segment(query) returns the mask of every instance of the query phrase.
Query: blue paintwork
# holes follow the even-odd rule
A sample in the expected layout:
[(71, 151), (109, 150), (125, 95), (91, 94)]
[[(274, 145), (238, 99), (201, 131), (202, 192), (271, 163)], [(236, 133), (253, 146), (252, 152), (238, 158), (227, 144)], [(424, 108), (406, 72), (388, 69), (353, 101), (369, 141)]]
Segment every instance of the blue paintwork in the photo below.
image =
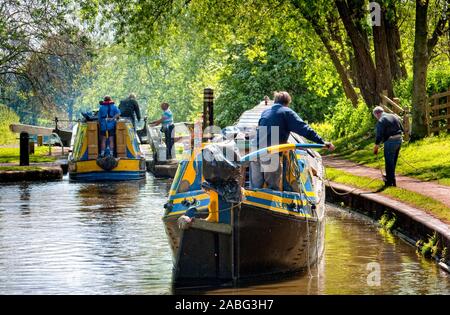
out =
[[(240, 161), (241, 163), (246, 162), (253, 161), (257, 158), (268, 154), (268, 149), (270, 148), (264, 148), (250, 153), (242, 157)], [(313, 144), (297, 143), (296, 145), (295, 143), (295, 148), (299, 149), (314, 148), (322, 148), (326, 145), (320, 144)], [(273, 146), (273, 147), (277, 147), (280, 145), (275, 145), (277, 146)]]
[(80, 161), (87, 161), (88, 159), (88, 149), (86, 149), (83, 155), (80, 159)]
[(98, 172), (74, 173), (70, 173), (69, 176), (70, 180), (83, 181), (120, 181), (135, 180), (144, 179), (146, 175), (144, 171), (100, 171)]

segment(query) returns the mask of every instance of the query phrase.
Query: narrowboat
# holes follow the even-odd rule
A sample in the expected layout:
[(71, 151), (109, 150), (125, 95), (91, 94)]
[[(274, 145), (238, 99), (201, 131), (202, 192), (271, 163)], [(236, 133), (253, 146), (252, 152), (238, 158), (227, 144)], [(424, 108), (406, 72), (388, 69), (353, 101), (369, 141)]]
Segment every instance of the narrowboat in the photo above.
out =
[(183, 146), (183, 151), (189, 150), (191, 144), (189, 140), (191, 139), (190, 135), (194, 124), (183, 122), (175, 123), (174, 133), (177, 135), (174, 137), (173, 158), (171, 159), (166, 159), (166, 152), (167, 148), (159, 127), (148, 127), (147, 131), (150, 147), (152, 152), (151, 157), (147, 163), (148, 170), (157, 178), (174, 178), (179, 164), (176, 151), (179, 146)]
[[(291, 134), (288, 144), (278, 145), (248, 153), (239, 149), (248, 145), (236, 145), (237, 140), (212, 143), (204, 143), (194, 148), (189, 159), (181, 161), (170, 190), (163, 219), (173, 255), (173, 287), (178, 288), (197, 286), (223, 284), (234, 285), (245, 282), (292, 274), (307, 270), (321, 259), (324, 247), (325, 209), (325, 188), (323, 180), (323, 167), (320, 154), (311, 149), (323, 147), (321, 145), (305, 143), (301, 137)], [(249, 162), (256, 158), (279, 152), (282, 164), (282, 192), (266, 188), (252, 189), (249, 184)], [(230, 150), (236, 153), (232, 159), (228, 158)], [(257, 123), (257, 114), (253, 121)]]
[(98, 120), (94, 118), (88, 120), (86, 119), (76, 124), (73, 128), (70, 151), (68, 159), (69, 169), (69, 180), (85, 181), (113, 181), (136, 180), (145, 178), (146, 174), (145, 156), (140, 147), (140, 142), (131, 122), (126, 119), (119, 119), (116, 124), (115, 151), (113, 155), (105, 158), (100, 158), (100, 132)]

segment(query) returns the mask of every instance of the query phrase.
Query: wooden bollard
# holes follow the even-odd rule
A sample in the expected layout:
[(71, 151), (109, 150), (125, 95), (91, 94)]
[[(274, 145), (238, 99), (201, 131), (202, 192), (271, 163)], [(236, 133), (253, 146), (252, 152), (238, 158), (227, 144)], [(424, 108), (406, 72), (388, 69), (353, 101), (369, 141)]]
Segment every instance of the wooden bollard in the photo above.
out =
[(37, 138), (37, 145), (39, 146), (43, 146), (43, 137), (42, 135), (38, 135)]
[(29, 154), (35, 154), (35, 143), (32, 139), (30, 142), (29, 140)]
[(204, 90), (204, 94), (203, 115), (203, 131), (206, 127), (210, 126), (213, 126), (214, 124), (213, 106), (214, 100), (214, 93), (212, 88), (205, 88)]
[(26, 132), (21, 132), (20, 135), (20, 166), (29, 166), (29, 134)]

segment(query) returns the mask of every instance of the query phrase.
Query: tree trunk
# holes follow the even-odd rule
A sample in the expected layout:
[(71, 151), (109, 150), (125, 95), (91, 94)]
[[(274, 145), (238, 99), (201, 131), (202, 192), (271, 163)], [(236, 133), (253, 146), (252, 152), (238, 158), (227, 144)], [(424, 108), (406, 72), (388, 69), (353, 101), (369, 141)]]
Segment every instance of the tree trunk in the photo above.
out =
[(381, 26), (373, 25), (373, 39), (375, 54), (377, 85), (377, 92), (378, 94), (385, 90), (388, 92), (388, 96), (392, 98), (394, 96), (392, 82), (392, 78), (390, 66), (390, 60), (388, 50), (387, 40), (387, 36), (385, 28), (385, 8), (382, 7), (381, 14), (381, 20), (380, 18)]
[(390, 66), (392, 78), (394, 80), (402, 79), (407, 77), (407, 71), (404, 62), (401, 45), (400, 35), (397, 20), (397, 15), (395, 7), (395, 4), (392, 2), (388, 5), (387, 12), (384, 17), (386, 38), (390, 63)]
[(347, 33), (350, 39), (354, 52), (356, 73), (362, 95), (369, 108), (378, 105), (380, 101), (380, 97), (377, 91), (375, 66), (373, 62), (368, 44), (367, 36), (360, 31), (359, 31), (358, 27), (354, 22), (349, 8), (346, 1), (342, 0), (335, 0), (335, 3)]
[(359, 98), (355, 90), (350, 81), (348, 72), (344, 65), (341, 62), (338, 56), (338, 54), (333, 48), (329, 39), (325, 35), (322, 28), (318, 24), (316, 19), (310, 19), (310, 23), (312, 24), (314, 30), (321, 40), (325, 47), (339, 75), (340, 79), (342, 83), (343, 89), (346, 96), (352, 103), (352, 105), (356, 108), (358, 105)]
[(343, 56), (345, 53), (341, 54), (342, 62), (339, 57), (339, 53), (333, 48), (332, 41), (328, 36), (335, 38), (339, 45), (343, 48), (343, 43), (337, 33), (331, 34), (333, 31), (338, 33), (337, 25), (332, 16), (326, 17), (330, 35), (327, 36), (323, 28), (319, 23), (320, 18), (316, 15), (312, 14), (312, 10), (306, 10), (296, 2), (293, 2), (294, 6), (298, 9), (303, 16), (312, 26), (315, 32), (319, 37), (324, 45), (331, 60), (340, 78), (345, 95), (352, 103), (355, 108), (358, 106), (359, 98), (350, 80), (350, 75), (345, 65)]
[(416, 0), (415, 40), (414, 44), (413, 69), (412, 113), (412, 130), (411, 139), (421, 139), (427, 135), (427, 119), (425, 115), (426, 111), (427, 102), (426, 85), (428, 61), (429, 61), (427, 41), (428, 39), (427, 30), (428, 26), (427, 15), (429, 0)]

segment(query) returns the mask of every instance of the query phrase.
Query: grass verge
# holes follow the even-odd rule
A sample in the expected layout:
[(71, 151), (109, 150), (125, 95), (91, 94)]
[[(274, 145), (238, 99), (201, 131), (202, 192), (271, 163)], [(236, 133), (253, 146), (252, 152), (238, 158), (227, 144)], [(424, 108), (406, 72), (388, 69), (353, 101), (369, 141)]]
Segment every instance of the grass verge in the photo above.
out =
[[(411, 191), (396, 187), (390, 187), (379, 193), (408, 204), (414, 207), (422, 209), (445, 222), (450, 224), (450, 208), (444, 204), (432, 198)], [(356, 176), (344, 171), (329, 167), (327, 167), (326, 172), (327, 178), (331, 181), (363, 189), (376, 191), (384, 186), (384, 182), (381, 180), (373, 180), (372, 178), (366, 177)]]
[[(403, 144), (401, 149), (397, 167), (397, 172), (403, 175), (414, 177), (425, 181), (436, 180), (443, 185), (450, 185), (450, 135), (444, 134), (439, 136), (429, 137), (419, 141)], [(373, 143), (366, 143), (361, 143), (361, 147), (355, 150), (348, 150), (341, 153), (340, 157), (371, 167), (377, 167), (378, 163), (376, 158), (372, 152), (373, 147)], [(379, 159), (384, 162), (382, 156)], [(383, 154), (382, 150), (379, 154)]]
[[(438, 136), (428, 137), (419, 141), (403, 144), (401, 149), (397, 167), (397, 172), (403, 175), (410, 176), (424, 181), (437, 180), (439, 184), (450, 186), (450, 135), (443, 134)], [(361, 138), (360, 140), (341, 146), (337, 145), (337, 153), (341, 158), (350, 160), (363, 165), (376, 168), (378, 165), (377, 159), (373, 153), (373, 138)], [(384, 167), (383, 151), (380, 151), (379, 158)]]
[[(20, 163), (20, 148), (0, 148), (0, 163)], [(37, 163), (54, 162), (57, 158), (53, 156), (48, 156), (48, 147), (35, 147), (35, 154), (30, 155), (29, 159), (31, 163)]]
[(38, 171), (43, 170), (43, 168), (35, 166), (0, 166), (0, 172), (5, 171)]

